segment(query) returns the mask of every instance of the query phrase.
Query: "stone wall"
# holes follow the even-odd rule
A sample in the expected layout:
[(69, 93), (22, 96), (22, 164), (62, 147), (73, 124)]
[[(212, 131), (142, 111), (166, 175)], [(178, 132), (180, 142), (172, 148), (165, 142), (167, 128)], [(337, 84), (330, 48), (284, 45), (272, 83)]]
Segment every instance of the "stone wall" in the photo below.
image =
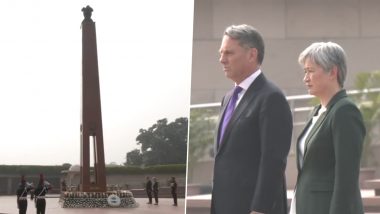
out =
[(345, 84), (347, 89), (353, 89), (355, 74), (362, 71), (380, 70), (380, 62), (378, 58), (378, 47), (380, 47), (380, 1), (372, 0), (326, 0), (314, 1), (290, 0), (195, 0), (194, 13), (193, 56), (192, 67), (191, 104), (219, 102), (226, 91), (233, 87), (233, 83), (225, 78), (220, 64), (218, 52), (224, 28), (230, 25), (246, 23), (256, 27), (263, 35), (266, 45), (266, 52), (262, 68), (263, 72), (283, 89), (287, 95), (298, 95), (307, 93), (302, 82), (303, 72), (297, 62), (298, 56), (301, 51), (313, 42), (318, 41), (334, 41), (341, 45), (347, 53), (349, 73)]

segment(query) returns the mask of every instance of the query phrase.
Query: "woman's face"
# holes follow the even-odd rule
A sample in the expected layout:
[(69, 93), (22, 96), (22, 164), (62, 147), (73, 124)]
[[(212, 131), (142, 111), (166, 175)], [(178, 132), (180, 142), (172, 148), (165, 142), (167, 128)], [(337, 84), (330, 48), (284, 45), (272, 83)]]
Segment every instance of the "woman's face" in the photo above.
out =
[(331, 79), (331, 72), (328, 72), (324, 71), (322, 67), (318, 65), (312, 60), (308, 58), (306, 58), (304, 65), (304, 72), (305, 72), (304, 76), (303, 81), (308, 89), (308, 93), (317, 97), (322, 97), (329, 89), (332, 83)]

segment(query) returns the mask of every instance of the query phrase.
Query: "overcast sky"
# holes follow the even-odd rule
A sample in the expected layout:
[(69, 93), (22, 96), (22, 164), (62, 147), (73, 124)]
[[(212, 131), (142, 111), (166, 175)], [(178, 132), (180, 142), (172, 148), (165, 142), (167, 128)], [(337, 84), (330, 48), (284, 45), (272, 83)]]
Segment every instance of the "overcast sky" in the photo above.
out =
[(193, 16), (193, 1), (163, 0), (119, 0), (96, 1), (70, 0), (0, 0), (0, 124), (0, 164), (17, 164), (60, 165), (64, 163), (79, 164), (80, 150), (81, 44), (81, 32), (80, 25), (83, 19), (82, 7), (89, 5), (94, 9), (92, 17), (96, 24), (104, 138), (106, 163), (115, 162), (119, 164), (123, 163), (127, 152), (138, 147), (135, 140), (140, 128), (148, 128), (161, 118), (168, 118), (169, 122), (179, 117), (189, 117)]

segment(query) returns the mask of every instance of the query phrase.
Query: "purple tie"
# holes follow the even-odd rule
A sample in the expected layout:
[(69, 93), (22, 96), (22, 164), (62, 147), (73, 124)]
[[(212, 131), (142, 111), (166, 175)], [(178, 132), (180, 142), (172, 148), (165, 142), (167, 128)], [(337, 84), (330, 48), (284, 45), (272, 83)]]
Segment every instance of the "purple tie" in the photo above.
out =
[(219, 137), (219, 145), (220, 145), (223, 138), (224, 133), (227, 126), (231, 118), (236, 105), (236, 103), (238, 99), (238, 95), (242, 90), (242, 88), (238, 86), (236, 86), (234, 90), (233, 94), (229, 102), (224, 114), (223, 121)]

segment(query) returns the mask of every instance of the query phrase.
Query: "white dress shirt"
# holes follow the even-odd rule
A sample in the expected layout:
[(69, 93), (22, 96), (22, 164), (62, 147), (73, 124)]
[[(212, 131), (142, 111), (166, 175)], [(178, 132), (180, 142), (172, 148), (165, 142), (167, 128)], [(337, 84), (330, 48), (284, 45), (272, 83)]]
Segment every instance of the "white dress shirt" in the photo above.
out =
[[(238, 95), (238, 99), (236, 103), (235, 108), (236, 108), (243, 96), (250, 86), (254, 81), (262, 72), (259, 68), (258, 70), (253, 73), (248, 77), (241, 82), (238, 86), (242, 88), (242, 90)], [(235, 85), (236, 87), (236, 84)]]
[[(321, 107), (318, 111), (317, 115), (315, 116), (313, 116), (311, 124), (303, 136), (301, 137), (299, 145), (301, 154), (301, 155), (302, 160), (305, 154), (305, 147), (306, 139), (310, 133), (310, 132), (322, 114), (323, 113), (326, 111), (326, 107), (322, 106)], [(289, 214), (296, 214), (296, 200), (295, 196), (296, 190), (295, 190), (293, 195), (291, 205)]]

